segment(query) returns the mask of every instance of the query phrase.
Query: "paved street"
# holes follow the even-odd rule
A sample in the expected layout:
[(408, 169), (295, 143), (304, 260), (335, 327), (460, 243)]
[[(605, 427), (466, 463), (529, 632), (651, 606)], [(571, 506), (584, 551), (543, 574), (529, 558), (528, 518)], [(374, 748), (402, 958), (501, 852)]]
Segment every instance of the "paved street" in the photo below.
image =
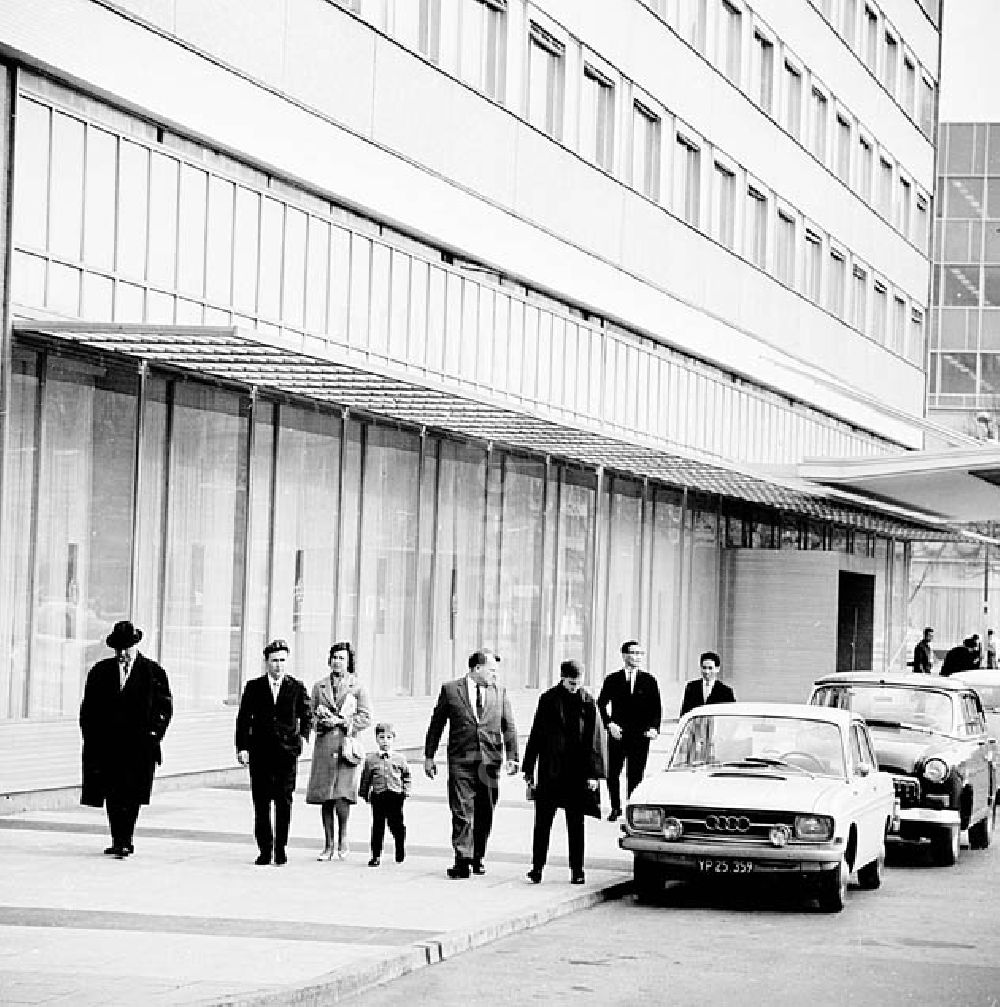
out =
[(995, 897), (1000, 876), (1000, 846), (984, 852), (963, 849), (957, 868), (936, 868), (918, 851), (910, 849), (893, 854), (882, 890), (863, 892), (852, 885), (847, 908), (840, 915), (825, 915), (769, 892), (703, 891), (687, 885), (672, 887), (657, 906), (638, 906), (629, 896), (527, 931), (402, 978), (352, 1001), (367, 1007), (408, 1007), (414, 1003), (465, 1004), (498, 990), (504, 1003), (635, 1005), (646, 1004), (844, 1005), (994, 1007), (1000, 1002), (1000, 961), (995, 950), (1000, 927), (1000, 901)]

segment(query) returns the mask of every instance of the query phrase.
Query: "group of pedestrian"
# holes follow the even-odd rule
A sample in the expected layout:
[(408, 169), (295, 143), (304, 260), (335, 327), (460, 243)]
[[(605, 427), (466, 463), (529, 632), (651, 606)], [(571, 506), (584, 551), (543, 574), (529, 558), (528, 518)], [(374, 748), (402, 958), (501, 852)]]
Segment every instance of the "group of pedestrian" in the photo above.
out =
[[(956, 673), (985, 667), (991, 669), (998, 668), (996, 642), (993, 628), (988, 628), (986, 637), (985, 648), (978, 633), (974, 633), (947, 651), (941, 664), (940, 675), (949, 676)], [(931, 674), (934, 666), (935, 658), (933, 647), (934, 627), (928, 626), (924, 628), (921, 640), (916, 644), (910, 665), (915, 673)]]
[[(622, 644), (623, 667), (606, 676), (596, 700), (582, 684), (585, 669), (574, 659), (561, 662), (559, 682), (540, 696), (521, 763), (510, 696), (496, 677), (501, 657), (487, 647), (470, 654), (467, 673), (442, 685), (424, 739), (424, 770), (434, 780), (438, 747), (447, 727), (448, 790), (454, 858), (446, 876), (458, 880), (486, 874), (486, 855), (502, 775), (522, 774), (535, 811), (529, 882), (541, 883), (555, 814), (561, 807), (566, 821), (571, 884), (584, 884), (585, 816), (600, 817), (600, 780), (606, 778), (613, 822), (622, 815), (620, 776), (625, 771), (628, 797), (642, 779), (651, 742), (658, 736), (662, 712), (657, 680), (643, 668), (644, 651), (637, 640)], [(263, 647), (265, 674), (246, 682), (236, 718), (235, 741), (238, 762), (249, 769), (258, 866), (285, 864), (297, 765), (305, 742), (316, 732), (305, 802), (319, 805), (325, 843), (318, 860), (347, 859), (350, 807), (363, 798), (372, 808), (370, 868), (380, 866), (386, 827), (393, 838), (396, 863), (406, 859), (404, 806), (413, 781), (405, 758), (393, 750), (395, 729), (386, 721), (375, 724), (376, 751), (365, 754), (357, 737), (373, 723), (370, 700), (357, 675), (351, 643), (335, 642), (328, 655), (328, 672), (308, 691), (288, 670), (290, 645), (279, 637)], [(83, 739), (83, 804), (106, 806), (112, 842), (105, 852), (122, 859), (134, 853), (134, 830), (140, 806), (149, 803), (155, 767), (160, 763), (160, 744), (171, 720), (172, 702), (166, 671), (137, 651), (143, 632), (126, 621), (117, 623), (105, 641), (116, 655), (95, 664), (87, 676), (80, 716)], [(704, 703), (733, 702), (733, 691), (717, 679), (722, 661), (713, 651), (700, 657), (701, 677), (687, 684), (680, 714)]]

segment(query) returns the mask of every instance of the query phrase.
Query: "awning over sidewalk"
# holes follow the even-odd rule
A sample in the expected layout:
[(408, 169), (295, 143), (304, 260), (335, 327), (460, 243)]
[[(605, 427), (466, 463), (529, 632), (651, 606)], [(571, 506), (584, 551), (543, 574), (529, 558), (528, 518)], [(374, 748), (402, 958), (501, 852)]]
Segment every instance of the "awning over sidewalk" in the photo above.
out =
[[(830, 488), (805, 472), (788, 478), (766, 475), (708, 458), (651, 438), (632, 438), (587, 418), (553, 408), (544, 416), (513, 398), (494, 395), (488, 387), (412, 365), (403, 365), (317, 337), (276, 333), (265, 338), (257, 331), (223, 327), (78, 322), (20, 319), (14, 322), (15, 332), (43, 339), (66, 341), (244, 385), (302, 397), (361, 413), (611, 470), (695, 491), (907, 539), (951, 539), (960, 534), (947, 512), (915, 508), (892, 494), (860, 495), (833, 482)], [(1000, 492), (992, 484), (989, 488), (1000, 502)]]

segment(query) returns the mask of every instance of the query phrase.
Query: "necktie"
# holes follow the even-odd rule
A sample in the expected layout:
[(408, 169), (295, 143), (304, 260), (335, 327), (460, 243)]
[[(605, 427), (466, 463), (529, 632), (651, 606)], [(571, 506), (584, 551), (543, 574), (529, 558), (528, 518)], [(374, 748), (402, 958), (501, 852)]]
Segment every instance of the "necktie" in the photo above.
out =
[(127, 680), (130, 669), (130, 662), (127, 657), (121, 660), (120, 665), (120, 687), (123, 688)]
[(381, 754), (381, 758), (387, 761), (390, 757), (390, 753), (388, 752), (382, 752)]
[(481, 720), (484, 712), (484, 707), (482, 686), (477, 683), (476, 690), (476, 711), (477, 719)]
[(630, 669), (627, 673), (627, 681), (630, 694), (633, 690), (634, 681), (633, 677), (633, 673)]

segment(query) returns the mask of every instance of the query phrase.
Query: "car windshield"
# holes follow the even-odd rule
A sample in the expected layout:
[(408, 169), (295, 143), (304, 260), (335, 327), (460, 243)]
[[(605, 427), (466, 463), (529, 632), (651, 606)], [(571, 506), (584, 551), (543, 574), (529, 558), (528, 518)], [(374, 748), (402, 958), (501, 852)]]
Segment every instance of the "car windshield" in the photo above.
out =
[(844, 756), (840, 728), (835, 724), (802, 718), (772, 715), (704, 715), (691, 717), (678, 737), (667, 771), (704, 766), (771, 767), (821, 775), (844, 776)]
[(812, 701), (815, 705), (828, 706), (851, 710), (863, 717), (871, 726), (906, 727), (948, 733), (952, 733), (953, 717), (953, 705), (951, 696), (943, 692), (891, 684), (870, 683), (823, 686), (817, 690)]
[(1000, 708), (1000, 686), (989, 686), (974, 684), (971, 686), (978, 694), (983, 707), (993, 710)]

